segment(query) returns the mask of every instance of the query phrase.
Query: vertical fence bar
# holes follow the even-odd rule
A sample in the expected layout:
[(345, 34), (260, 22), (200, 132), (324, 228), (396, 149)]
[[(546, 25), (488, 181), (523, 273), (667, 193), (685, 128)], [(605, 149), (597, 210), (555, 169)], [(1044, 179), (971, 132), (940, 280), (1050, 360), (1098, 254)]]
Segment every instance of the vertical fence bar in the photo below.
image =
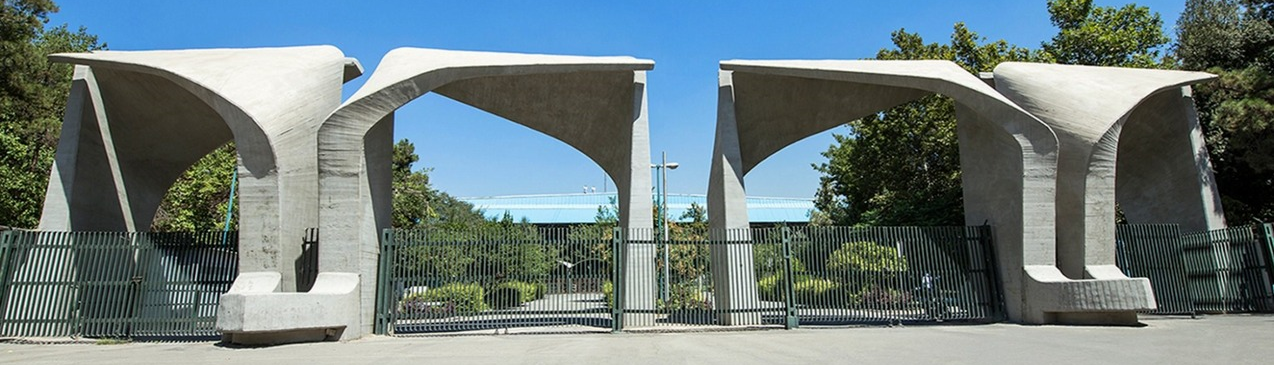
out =
[(626, 286), (626, 259), (624, 256), (625, 236), (622, 228), (614, 228), (612, 232), (612, 243), (611, 247), (613, 274), (611, 306), (612, 310), (612, 333), (620, 333), (624, 327), (623, 321), (624, 317), (624, 289)]

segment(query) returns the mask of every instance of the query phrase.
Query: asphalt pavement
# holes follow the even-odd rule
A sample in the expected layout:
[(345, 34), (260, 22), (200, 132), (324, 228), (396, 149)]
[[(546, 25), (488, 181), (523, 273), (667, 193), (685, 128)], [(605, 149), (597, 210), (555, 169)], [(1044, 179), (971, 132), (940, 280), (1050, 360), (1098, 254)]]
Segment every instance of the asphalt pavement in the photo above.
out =
[(649, 333), (496, 334), (411, 337), (373, 336), (356, 341), (286, 345), (261, 348), (230, 348), (210, 342), (184, 343), (135, 343), (113, 344), (109, 341), (84, 341), (46, 340), (55, 344), (31, 344), (12, 339), (0, 341), (0, 364), (271, 364), (561, 364), (919, 364), (1274, 364), (1274, 315), (1229, 315), (1199, 317), (1143, 317), (1143, 327), (1024, 326), (1015, 324), (813, 328), (707, 332)]

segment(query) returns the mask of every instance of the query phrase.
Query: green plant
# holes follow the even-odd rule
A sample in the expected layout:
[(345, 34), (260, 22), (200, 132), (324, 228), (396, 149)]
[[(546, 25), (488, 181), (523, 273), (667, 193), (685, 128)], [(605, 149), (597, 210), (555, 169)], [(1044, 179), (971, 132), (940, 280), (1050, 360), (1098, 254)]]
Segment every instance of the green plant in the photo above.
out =
[(842, 285), (834, 281), (826, 279), (810, 277), (798, 276), (793, 284), (793, 291), (796, 302), (802, 304), (818, 306), (839, 306), (847, 303), (852, 299)]
[(481, 285), (474, 283), (455, 283), (436, 288), (431, 288), (424, 292), (409, 295), (400, 302), (400, 312), (406, 313), (423, 314), (431, 316), (447, 316), (477, 312), (489, 309), (485, 301), (484, 290)]
[(520, 281), (507, 281), (497, 285), (489, 290), (496, 291), (508, 289), (516, 291), (518, 295), (516, 297), (520, 304), (543, 298), (547, 289), (545, 285), (541, 283), (532, 283)]
[(523, 302), (521, 293), (516, 287), (508, 286), (504, 286), (485, 292), (484, 301), (490, 308), (506, 308), (519, 306)]
[(766, 301), (783, 301), (783, 276), (777, 273), (759, 278), (757, 285), (759, 299)]
[(659, 309), (667, 311), (690, 310), (711, 310), (713, 306), (711, 300), (705, 297), (701, 289), (695, 283), (680, 283), (673, 286), (669, 293), (669, 298), (665, 301), (659, 301)]
[(606, 303), (608, 308), (614, 308), (614, 284), (608, 280), (603, 283), (602, 287), (603, 295), (603, 299)]
[(906, 257), (901, 256), (895, 247), (877, 244), (869, 241), (846, 242), (828, 257), (826, 266), (829, 271), (846, 272), (861, 271), (879, 273), (905, 271), (908, 265)]

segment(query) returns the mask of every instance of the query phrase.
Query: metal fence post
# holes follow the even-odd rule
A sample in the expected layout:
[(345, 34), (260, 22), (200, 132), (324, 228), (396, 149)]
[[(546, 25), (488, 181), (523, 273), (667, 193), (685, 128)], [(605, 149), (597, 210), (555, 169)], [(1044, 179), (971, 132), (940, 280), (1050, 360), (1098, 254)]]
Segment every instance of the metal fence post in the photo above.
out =
[(623, 328), (624, 308), (625, 269), (624, 248), (624, 233), (623, 228), (618, 227), (613, 230), (612, 245), (612, 266), (614, 271), (612, 275), (612, 332), (615, 333), (621, 332)]
[(791, 235), (791, 230), (787, 227), (783, 227), (782, 232), (782, 246), (784, 266), (783, 282), (784, 288), (784, 299), (786, 311), (785, 324), (786, 329), (799, 328), (799, 318), (796, 311), (794, 296), (794, 276), (792, 264)]
[(393, 244), (393, 229), (389, 228), (382, 231), (378, 261), (378, 266), (376, 282), (376, 299), (375, 316), (374, 333), (380, 335), (384, 335), (388, 334), (389, 320), (389, 296), (387, 283), (390, 279), (388, 272), (389, 263), (392, 259), (389, 253)]
[(10, 230), (6, 230), (0, 233), (0, 336), (8, 335), (3, 332), (8, 313), (5, 312), (8, 307), (8, 296), (10, 289), (9, 263), (14, 231)]
[(995, 315), (1002, 319), (1006, 317), (1004, 287), (1000, 272), (1000, 262), (996, 250), (994, 246), (993, 229), (991, 225), (984, 224), (977, 229), (979, 237), (978, 241), (982, 246), (986, 263), (986, 268), (989, 272), (989, 276), (992, 282), (992, 287), (995, 291), (993, 298), (997, 301), (994, 309)]

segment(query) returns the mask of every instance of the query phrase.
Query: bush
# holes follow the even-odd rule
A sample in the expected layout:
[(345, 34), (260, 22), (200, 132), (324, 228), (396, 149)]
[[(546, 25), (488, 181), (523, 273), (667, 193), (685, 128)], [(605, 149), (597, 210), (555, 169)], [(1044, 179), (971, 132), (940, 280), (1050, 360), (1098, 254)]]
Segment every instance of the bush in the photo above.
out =
[(543, 298), (548, 287), (541, 283), (533, 283), (518, 281), (506, 281), (490, 289), (492, 292), (507, 289), (511, 289), (517, 291), (517, 300), (519, 304), (529, 302)]
[(602, 287), (603, 295), (603, 299), (606, 303), (608, 308), (614, 308), (614, 284), (608, 280), (603, 283)]
[(431, 288), (422, 293), (417, 293), (409, 295), (400, 302), (400, 311), (406, 313), (425, 314), (431, 316), (446, 316), (477, 312), (489, 309), (484, 300), (484, 289), (478, 284), (455, 283), (436, 288)]
[(759, 279), (757, 285), (759, 299), (766, 301), (784, 301), (784, 296), (783, 275), (779, 274), (772, 274)]
[(877, 244), (873, 242), (863, 241), (844, 243), (840, 248), (831, 253), (827, 260), (826, 266), (828, 270), (843, 272), (867, 272), (880, 273), (905, 271), (908, 265), (905, 257), (900, 256), (898, 251), (895, 247)]
[(859, 302), (864, 305), (871, 306), (888, 306), (895, 307), (907, 305), (912, 302), (911, 294), (904, 291), (891, 288), (876, 286), (863, 288), (858, 294)]
[(673, 286), (667, 301), (660, 301), (659, 309), (667, 311), (690, 310), (711, 310), (713, 306), (712, 301), (704, 297), (704, 294), (697, 285), (690, 283), (682, 283)]
[(524, 301), (521, 301), (522, 294), (516, 287), (504, 286), (487, 292), (484, 298), (485, 303), (492, 308), (506, 308), (519, 306)]
[(826, 306), (839, 306), (847, 304), (851, 298), (841, 285), (836, 282), (826, 279), (807, 277), (798, 277), (793, 286), (794, 295), (797, 303), (809, 305)]

